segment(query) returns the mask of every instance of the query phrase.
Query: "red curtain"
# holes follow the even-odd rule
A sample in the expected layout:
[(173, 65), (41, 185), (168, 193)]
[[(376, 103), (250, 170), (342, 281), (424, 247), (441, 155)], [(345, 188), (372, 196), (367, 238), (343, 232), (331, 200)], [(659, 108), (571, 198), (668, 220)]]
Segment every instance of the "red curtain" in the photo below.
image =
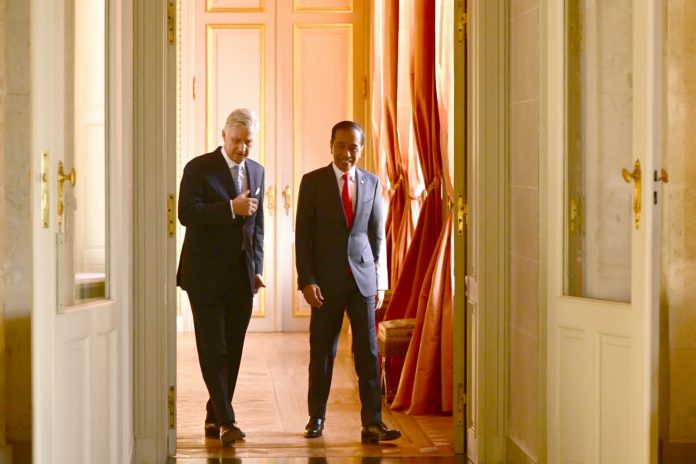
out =
[(436, 254), (430, 262), (419, 297), (415, 328), (405, 360), (397, 392), (392, 405), (392, 409), (406, 409), (409, 414), (423, 414), (452, 411), (453, 345), (452, 307), (453, 299), (451, 273), (451, 265), (452, 243), (451, 239), (452, 215), (450, 211), (440, 235)]
[[(452, 410), (452, 322), (451, 235), (452, 219), (450, 211), (443, 225), (443, 210), (442, 195), (446, 192), (449, 199), (449, 185), (443, 187), (443, 157), (447, 157), (447, 147), (441, 148), (440, 114), (444, 106), (438, 103), (436, 75), (437, 60), (436, 51), (436, 4), (428, 0), (415, 0), (411, 20), (412, 32), (411, 75), (412, 113), (415, 138), (422, 170), (427, 187), (425, 200), (412, 241), (408, 249), (401, 274), (395, 286), (385, 319), (416, 318), (416, 325), (404, 364), (399, 386), (392, 409), (404, 409), (413, 414), (435, 413)], [(448, 172), (444, 177), (449, 182)]]
[(386, 0), (384, 4), (384, 21), (382, 26), (383, 36), (382, 68), (383, 92), (383, 118), (384, 128), (383, 137), (386, 150), (386, 165), (391, 187), (391, 191), (388, 214), (386, 222), (387, 242), (387, 254), (390, 265), (390, 287), (398, 279), (406, 252), (407, 244), (403, 237), (405, 225), (410, 231), (410, 211), (406, 206), (408, 191), (408, 184), (405, 167), (402, 158), (397, 127), (398, 56), (398, 46), (399, 24), (399, 0)]
[(419, 293), (442, 227), (442, 216), (439, 113), (435, 90), (434, 1), (416, 0), (413, 7), (412, 21), (411, 80), (412, 112), (415, 140), (426, 186), (425, 199), (412, 240), (408, 249), (401, 274), (394, 287), (392, 297), (385, 316), (385, 320), (415, 317), (418, 304)]

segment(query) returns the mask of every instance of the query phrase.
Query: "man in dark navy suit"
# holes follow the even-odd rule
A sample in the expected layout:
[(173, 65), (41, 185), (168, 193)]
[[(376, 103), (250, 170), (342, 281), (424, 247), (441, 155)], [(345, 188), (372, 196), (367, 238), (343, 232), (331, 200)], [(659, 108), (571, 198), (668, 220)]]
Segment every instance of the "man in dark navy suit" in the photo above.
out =
[(206, 409), (205, 432), (208, 437), (219, 437), (225, 447), (246, 436), (237, 426), (232, 401), (239, 370), (245, 336), (251, 315), (253, 297), (264, 284), (262, 279), (264, 226), (263, 219), (264, 167), (248, 158), (258, 128), (258, 122), (254, 113), (246, 109), (237, 109), (230, 114), (222, 131), (223, 145), (212, 152), (194, 158), (185, 166), (180, 188), (178, 218), (186, 230), (177, 276), (177, 284), (187, 292), (192, 308), (197, 348), (203, 378), (209, 393)]
[(364, 146), (365, 134), (361, 126), (351, 121), (343, 121), (333, 126), (330, 143), (333, 160), (329, 165), (306, 174), (302, 179), (299, 192), (296, 222), (296, 262), (299, 289), (312, 309), (310, 321), (310, 352), (308, 406), (310, 417), (304, 431), (304, 437), (315, 438), (322, 435), (334, 363), (344, 312), (348, 314), (352, 331), (355, 367), (358, 378), (362, 426), (361, 439), (365, 444), (400, 438), (400, 431), (388, 429), (382, 421), (380, 384), (374, 311), (381, 306), (387, 285), (384, 222), (380, 184), (376, 176), (356, 167)]

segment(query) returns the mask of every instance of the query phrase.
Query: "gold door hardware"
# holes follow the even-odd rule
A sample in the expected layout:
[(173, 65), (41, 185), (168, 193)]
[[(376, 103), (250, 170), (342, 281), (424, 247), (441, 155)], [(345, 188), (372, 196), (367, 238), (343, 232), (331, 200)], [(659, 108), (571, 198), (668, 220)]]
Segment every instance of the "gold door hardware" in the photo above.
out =
[(457, 386), (457, 407), (456, 420), (458, 425), (464, 425), (465, 418), (466, 404), (466, 399), (465, 388), (463, 383), (459, 383)]
[(467, 222), (468, 216), (468, 204), (465, 203), (463, 199), (463, 195), (459, 193), (457, 204), (457, 234), (461, 236), (464, 234), (464, 226)]
[(275, 188), (272, 186), (266, 190), (266, 207), (269, 213), (269, 215), (273, 215), (273, 212), (275, 208)]
[(286, 186), (283, 192), (284, 203), (284, 207), (286, 211), (286, 215), (290, 215), (290, 210), (292, 206), (292, 193), (289, 185), (286, 185)]
[(44, 151), (41, 157), (41, 210), (42, 228), (49, 228), (49, 173), (48, 152)]
[(58, 230), (61, 231), (62, 229), (62, 221), (64, 209), (64, 191), (63, 184), (67, 179), (73, 188), (76, 183), (76, 172), (74, 168), (67, 174), (64, 173), (63, 166), (63, 162), (59, 160), (58, 167), (58, 203), (57, 207), (58, 221)]
[(168, 42), (171, 46), (175, 44), (176, 10), (176, 8), (174, 0), (169, 0), (167, 3), (167, 18), (168, 38)]
[(168, 228), (168, 233), (169, 237), (175, 237), (175, 203), (173, 194), (169, 194), (167, 204)]
[(669, 181), (669, 177), (667, 172), (663, 167), (660, 171), (660, 175), (658, 177), (658, 171), (654, 171), (654, 180), (655, 182), (659, 182), (668, 183)]
[(464, 40), (466, 26), (468, 21), (467, 13), (463, 11), (461, 11), (458, 20), (458, 44), (462, 44)]
[(176, 393), (175, 386), (169, 386), (168, 397), (169, 428), (173, 430), (176, 426)]
[(624, 168), (622, 172), (623, 179), (629, 184), (632, 180), (634, 184), (633, 195), (633, 207), (635, 228), (638, 229), (640, 223), (641, 201), (641, 168), (640, 161), (636, 159), (633, 172), (631, 172)]
[(572, 197), (569, 201), (569, 226), (570, 232), (574, 233), (583, 234), (584, 230), (583, 215), (583, 207), (581, 198)]

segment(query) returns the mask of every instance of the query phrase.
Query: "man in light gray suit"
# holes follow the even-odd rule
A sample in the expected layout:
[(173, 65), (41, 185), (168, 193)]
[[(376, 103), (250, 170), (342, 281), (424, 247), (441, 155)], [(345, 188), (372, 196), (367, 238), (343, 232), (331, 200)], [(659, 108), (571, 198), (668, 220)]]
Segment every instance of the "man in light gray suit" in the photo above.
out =
[(348, 313), (352, 331), (355, 368), (358, 376), (361, 405), (361, 441), (367, 443), (398, 439), (400, 431), (388, 429), (382, 421), (380, 383), (374, 311), (381, 306), (387, 285), (384, 224), (380, 184), (376, 176), (356, 167), (364, 146), (365, 134), (361, 126), (351, 121), (341, 121), (333, 127), (330, 141), (333, 163), (304, 175), (300, 186), (296, 222), (296, 259), (299, 289), (312, 309), (310, 323), (310, 353), (308, 406), (310, 419), (305, 428), (304, 437), (315, 438), (322, 435), (333, 369), (344, 311)]

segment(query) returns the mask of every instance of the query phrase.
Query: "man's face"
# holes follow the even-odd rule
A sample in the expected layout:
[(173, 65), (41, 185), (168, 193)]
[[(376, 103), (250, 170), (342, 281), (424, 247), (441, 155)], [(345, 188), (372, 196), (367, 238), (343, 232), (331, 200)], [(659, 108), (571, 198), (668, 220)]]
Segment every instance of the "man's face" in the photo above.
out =
[(363, 147), (361, 143), (361, 136), (359, 131), (355, 129), (339, 129), (335, 134), (333, 142), (331, 144), (331, 150), (335, 164), (342, 172), (348, 172), (358, 161), (362, 153)]
[(238, 164), (248, 156), (253, 143), (253, 134), (249, 128), (232, 126), (222, 131), (225, 152), (232, 161)]

